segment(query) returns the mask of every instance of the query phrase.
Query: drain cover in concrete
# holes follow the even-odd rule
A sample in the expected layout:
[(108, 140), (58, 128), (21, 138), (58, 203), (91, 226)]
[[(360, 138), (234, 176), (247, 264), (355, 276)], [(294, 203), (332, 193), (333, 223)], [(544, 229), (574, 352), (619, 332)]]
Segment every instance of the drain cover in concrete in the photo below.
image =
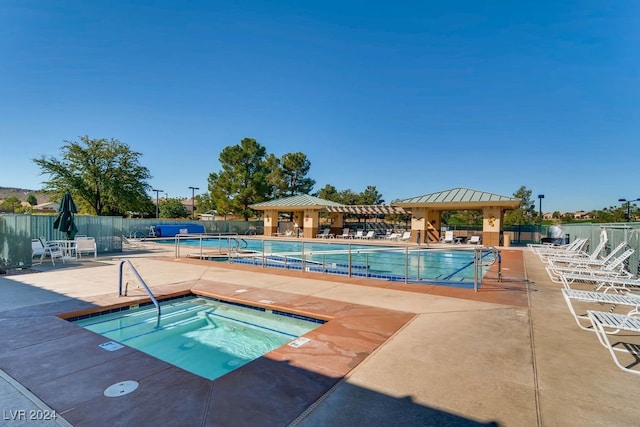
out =
[(110, 351), (115, 351), (124, 348), (121, 344), (111, 341), (98, 345), (105, 350)]
[(126, 380), (128, 381), (123, 381), (112, 385), (105, 389), (104, 394), (107, 397), (118, 397), (126, 395), (134, 391), (138, 388), (139, 384), (138, 382), (131, 380)]

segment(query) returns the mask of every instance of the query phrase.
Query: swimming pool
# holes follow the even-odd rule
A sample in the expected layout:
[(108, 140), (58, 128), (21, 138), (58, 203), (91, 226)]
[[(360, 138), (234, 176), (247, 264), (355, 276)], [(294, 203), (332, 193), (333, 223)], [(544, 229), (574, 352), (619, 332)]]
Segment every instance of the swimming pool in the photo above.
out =
[[(101, 335), (144, 352), (193, 373), (212, 380), (218, 378), (287, 343), (293, 346), (304, 345), (306, 339), (299, 337), (321, 325), (325, 321), (273, 310), (193, 296), (187, 296), (161, 302), (162, 314), (159, 319), (155, 307), (149, 304), (108, 313), (94, 314), (75, 319), (68, 319), (76, 324)], [(113, 343), (105, 347), (113, 347)]]
[(472, 287), (476, 276), (479, 284), (492, 264), (499, 258), (498, 252), (492, 248), (479, 247), (454, 249), (440, 249), (421, 247), (368, 245), (359, 243), (315, 242), (292, 240), (281, 240), (255, 239), (236, 237), (182, 237), (177, 240), (163, 242), (176, 245), (176, 256), (180, 257), (180, 247), (193, 251), (187, 255), (218, 261), (223, 261), (277, 268), (293, 269), (387, 280), (413, 282), (418, 283), (425, 282), (466, 287)]

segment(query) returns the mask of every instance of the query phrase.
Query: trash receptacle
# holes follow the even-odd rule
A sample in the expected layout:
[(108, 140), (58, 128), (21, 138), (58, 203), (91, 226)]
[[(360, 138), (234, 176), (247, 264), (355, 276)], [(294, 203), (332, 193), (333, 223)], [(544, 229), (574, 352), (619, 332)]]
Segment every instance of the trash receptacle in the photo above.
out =
[(510, 247), (510, 243), (511, 241), (510, 236), (506, 235), (504, 235), (503, 240), (503, 246), (506, 247)]

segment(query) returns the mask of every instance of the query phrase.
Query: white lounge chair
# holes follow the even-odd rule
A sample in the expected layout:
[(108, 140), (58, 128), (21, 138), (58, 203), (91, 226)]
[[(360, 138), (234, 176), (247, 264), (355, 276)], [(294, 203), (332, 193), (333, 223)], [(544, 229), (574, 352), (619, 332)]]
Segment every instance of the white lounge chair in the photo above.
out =
[(402, 236), (399, 237), (398, 240), (403, 241), (407, 241), (411, 239), (411, 231), (406, 231), (404, 232), (403, 232)]
[(624, 262), (634, 253), (635, 249), (629, 249), (611, 261), (603, 263), (584, 263), (557, 265), (550, 263), (545, 267), (550, 278), (554, 282), (561, 283), (560, 275), (565, 273), (569, 274), (573, 273), (594, 274), (601, 274), (625, 276), (631, 275), (624, 268)]
[[(580, 328), (591, 332), (593, 328), (586, 313), (581, 315), (577, 313), (573, 302), (607, 304), (614, 308), (617, 306), (633, 307), (627, 314), (637, 314), (640, 307), (640, 296), (629, 294), (621, 294), (613, 292), (599, 292), (568, 289), (562, 289), (562, 294), (573, 317)], [(580, 320), (589, 322), (586, 326)]]
[[(633, 315), (626, 315), (600, 311), (587, 310), (587, 315), (600, 342), (604, 347), (608, 349), (615, 363), (621, 370), (638, 375), (640, 375), (640, 371), (630, 367), (638, 365), (638, 355), (640, 352), (640, 346), (637, 342), (640, 334), (640, 318)], [(628, 365), (623, 364), (618, 353), (626, 353), (631, 355)], [(627, 332), (622, 339), (618, 334), (615, 343), (612, 343), (609, 337), (623, 331)], [(628, 342), (632, 335), (636, 338), (633, 342)]]
[(543, 244), (529, 244), (528, 247), (535, 253), (539, 255), (542, 253), (545, 253), (561, 255), (564, 253), (571, 253), (578, 252), (584, 249), (589, 243), (589, 239), (585, 238), (579, 238), (568, 244), (563, 245)]
[(126, 246), (130, 248), (137, 248), (144, 247), (145, 243), (143, 239), (132, 238), (128, 238), (122, 234), (122, 238), (123, 246)]
[(334, 235), (330, 233), (330, 228), (326, 228), (322, 230), (322, 232), (317, 234), (316, 238), (333, 238), (334, 236)]
[(349, 238), (351, 237), (350, 233), (350, 229), (348, 228), (343, 228), (343, 234), (337, 236), (337, 237), (344, 238)]
[(604, 265), (610, 262), (621, 251), (627, 246), (627, 242), (623, 241), (606, 256), (602, 258), (598, 258), (589, 256), (585, 256), (586, 252), (578, 252), (570, 256), (565, 255), (561, 256), (548, 256), (546, 260), (549, 264), (560, 265), (560, 264), (575, 265), (583, 264), (596, 265)]
[(370, 230), (361, 238), (366, 239), (374, 239), (375, 237), (375, 232), (374, 230)]
[(441, 242), (444, 243), (454, 243), (455, 241), (453, 233), (453, 231), (445, 231), (445, 233), (444, 237), (441, 238)]
[(393, 232), (392, 233), (386, 236), (385, 237), (386, 240), (398, 240), (400, 236), (400, 234)]
[(481, 244), (480, 240), (480, 236), (476, 235), (472, 236), (471, 236), (467, 242), (469, 244)]
[(565, 289), (572, 289), (580, 284), (592, 287), (594, 291), (599, 291), (603, 290), (606, 292), (610, 290), (618, 291), (623, 290), (635, 290), (640, 289), (640, 278), (634, 277), (629, 274), (617, 274), (617, 272), (601, 272), (597, 270), (594, 272), (566, 273), (559, 274), (561, 281)]
[(364, 236), (364, 231), (362, 230), (357, 230), (355, 235), (352, 237), (355, 239), (362, 239)]

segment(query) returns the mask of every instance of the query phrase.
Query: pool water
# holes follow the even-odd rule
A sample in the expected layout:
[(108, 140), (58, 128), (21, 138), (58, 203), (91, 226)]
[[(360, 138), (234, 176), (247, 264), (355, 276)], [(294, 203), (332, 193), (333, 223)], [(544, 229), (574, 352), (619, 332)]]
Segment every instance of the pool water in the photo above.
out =
[(213, 380), (258, 358), (270, 351), (290, 342), (321, 325), (323, 321), (290, 314), (199, 297), (190, 296), (161, 303), (161, 315), (159, 321), (155, 306), (151, 305), (75, 320), (76, 324), (120, 343), (137, 349), (200, 376)]
[[(315, 242), (304, 242), (288, 240), (270, 240), (212, 237), (201, 239), (182, 239), (180, 245), (195, 247), (202, 247), (205, 253), (208, 248), (221, 250), (234, 247), (244, 253), (242, 257), (232, 258), (232, 262), (319, 272), (323, 272), (401, 281), (406, 279), (419, 282), (424, 280), (444, 284), (472, 284), (474, 279), (474, 250), (439, 250), (423, 248), (400, 248), (396, 246), (387, 247), (353, 243)], [(482, 261), (480, 275), (480, 281), (488, 270), (495, 257), (495, 252), (487, 250), (481, 254)], [(213, 259), (226, 262), (227, 258), (213, 257)], [(251, 252), (255, 253), (255, 257), (246, 256)], [(164, 243), (176, 244), (171, 240)]]

